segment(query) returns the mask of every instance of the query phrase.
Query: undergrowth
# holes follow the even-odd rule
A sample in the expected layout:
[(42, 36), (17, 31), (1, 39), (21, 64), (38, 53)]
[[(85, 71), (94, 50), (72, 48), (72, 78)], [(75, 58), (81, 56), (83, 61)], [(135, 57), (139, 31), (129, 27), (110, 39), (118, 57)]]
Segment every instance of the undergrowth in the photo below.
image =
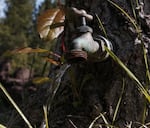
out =
[[(146, 77), (146, 85), (143, 85), (143, 84), (136, 76), (119, 58), (111, 51), (106, 47), (105, 48), (105, 49), (109, 54), (112, 59), (120, 66), (133, 81), (135, 81), (136, 85), (140, 92), (141, 93), (144, 95), (146, 100), (145, 101), (143, 113), (143, 121), (140, 127), (138, 128), (144, 128), (142, 127), (148, 128), (150, 124), (150, 123), (145, 123), (146, 118), (146, 114), (147, 104), (150, 104), (150, 95), (148, 91), (150, 80), (150, 73), (148, 63), (148, 59), (146, 49), (142, 37), (142, 33), (140, 23), (137, 22), (137, 20), (138, 16), (137, 16), (135, 8), (132, 0), (130, 0), (132, 8), (134, 18), (129, 15), (125, 10), (114, 2), (110, 0), (107, 0), (113, 7), (120, 11), (120, 13), (124, 14), (124, 15), (128, 21), (129, 22), (132, 24), (136, 32), (137, 36), (137, 37), (141, 42), (141, 46), (143, 50), (143, 55), (146, 71), (145, 75)], [(102, 127), (102, 124), (95, 124), (97, 120), (102, 119), (105, 125), (103, 125), (107, 128), (116, 128), (118, 127), (114, 125), (114, 123), (116, 119), (123, 96), (124, 90), (126, 83), (125, 79), (123, 77), (122, 84), (122, 89), (120, 93), (119, 99), (114, 113), (112, 122), (110, 124), (109, 122), (105, 116), (106, 116), (106, 113), (100, 113), (90, 124), (88, 128), (94, 128), (95, 126), (100, 127)], [(2, 85), (0, 83), (0, 88), (6, 96), (7, 98), (17, 111), (29, 128), (33, 128), (33, 126), (31, 124), (20, 109)], [(50, 108), (47, 108), (51, 106), (43, 106), (45, 124), (46, 124), (45, 128), (49, 128), (48, 120), (49, 120), (47, 115)], [(103, 33), (107, 39), (108, 36), (107, 33), (104, 27), (100, 18), (99, 18), (97, 14), (96, 14), (99, 24), (99, 26), (103, 32)], [(49, 101), (50, 104), (52, 104), (53, 99), (56, 94), (58, 89), (60, 85), (60, 81), (59, 80), (58, 86), (56, 86), (53, 90), (52, 96)], [(74, 86), (76, 85), (76, 81), (73, 78), (74, 76), (72, 75), (72, 83), (73, 85), (72, 90), (75, 90), (76, 95), (80, 95), (82, 86), (79, 90), (79, 94), (77, 91), (75, 87)], [(50, 60), (50, 62), (57, 65), (58, 63), (53, 60)], [(4, 128), (6, 127), (1, 124), (0, 123), (0, 128)], [(131, 124), (127, 124), (129, 128), (132, 127), (132, 122)], [(136, 2), (136, 6), (139, 6), (139, 4), (137, 0)], [(82, 81), (85, 82), (85, 80)]]

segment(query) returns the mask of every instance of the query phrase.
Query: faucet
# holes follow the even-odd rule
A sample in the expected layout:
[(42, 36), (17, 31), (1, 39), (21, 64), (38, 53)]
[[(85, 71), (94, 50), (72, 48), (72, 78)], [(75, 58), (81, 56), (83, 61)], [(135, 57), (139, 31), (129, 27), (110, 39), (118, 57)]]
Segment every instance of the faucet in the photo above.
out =
[[(102, 60), (102, 53), (104, 58), (108, 58), (108, 55), (104, 48), (104, 44), (105, 45), (111, 50), (112, 50), (112, 45), (110, 41), (109, 41), (105, 38), (99, 35), (95, 37), (93, 37), (93, 29), (87, 25), (86, 20), (90, 20), (89, 21), (93, 20), (93, 16), (89, 14), (84, 10), (82, 9), (80, 10), (74, 7), (70, 7), (72, 8), (67, 9), (66, 16), (66, 23), (65, 36), (67, 36), (67, 39), (66, 37), (65, 42), (67, 49), (65, 56), (68, 62), (72, 63), (74, 62), (78, 62), (88, 60), (92, 61), (92, 58), (94, 58), (93, 60), (99, 61)], [(104, 55), (105, 52), (105, 57)]]

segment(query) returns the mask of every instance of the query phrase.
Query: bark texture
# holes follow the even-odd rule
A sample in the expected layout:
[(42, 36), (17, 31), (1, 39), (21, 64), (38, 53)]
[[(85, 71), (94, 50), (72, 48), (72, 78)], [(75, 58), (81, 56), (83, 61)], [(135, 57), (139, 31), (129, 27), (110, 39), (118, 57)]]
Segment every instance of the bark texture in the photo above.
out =
[[(104, 61), (95, 63), (87, 62), (76, 64), (72, 64), (62, 79), (61, 85), (54, 99), (55, 99), (52, 105), (52, 108), (49, 113), (49, 121), (52, 128), (75, 128), (73, 127), (82, 128), (88, 128), (91, 122), (98, 116), (102, 113), (105, 117), (109, 124), (113, 124), (115, 126), (120, 128), (135, 127), (140, 127), (142, 123), (146, 123), (150, 121), (149, 107), (150, 107), (145, 98), (139, 91), (135, 82), (131, 80), (121, 67), (117, 64), (110, 58)], [(89, 13), (94, 15), (97, 14), (101, 20), (106, 30), (108, 38), (113, 44), (114, 52), (123, 62), (137, 77), (145, 86), (146, 83), (146, 71), (145, 64), (143, 56), (143, 51), (141, 43), (138, 43), (138, 35), (135, 31), (134, 27), (125, 15), (115, 7), (111, 3), (106, 0), (67, 0), (67, 6), (73, 6), (80, 9), (85, 9)], [(138, 23), (141, 25), (141, 37), (147, 49), (148, 55), (149, 60), (150, 29), (150, 0), (145, 0), (143, 1), (139, 1), (144, 3), (144, 5), (141, 4), (136, 10), (137, 18)], [(127, 12), (131, 17), (134, 17), (132, 6), (136, 7), (135, 1), (129, 0), (114, 0), (114, 2)], [(104, 36), (102, 30), (98, 27), (99, 25), (98, 21), (95, 16), (93, 21), (87, 24), (92, 27), (94, 31), (94, 34), (99, 34)], [(106, 122), (100, 117), (94, 124), (93, 128), (105, 127)], [(113, 122), (114, 113), (120, 97), (122, 94), (122, 99), (119, 107), (115, 121)], [(52, 71), (49, 76), (55, 76), (53, 72), (57, 72), (58, 68), (54, 68), (50, 70)], [(122, 92), (123, 85), (124, 83), (124, 87), (123, 94)], [(145, 118), (144, 116), (144, 112), (146, 108)]]

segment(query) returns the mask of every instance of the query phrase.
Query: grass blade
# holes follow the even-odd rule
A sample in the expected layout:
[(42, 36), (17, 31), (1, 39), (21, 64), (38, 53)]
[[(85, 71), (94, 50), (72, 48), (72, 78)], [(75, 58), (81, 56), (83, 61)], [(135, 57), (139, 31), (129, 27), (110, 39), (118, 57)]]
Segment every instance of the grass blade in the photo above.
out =
[(103, 114), (101, 112), (100, 115), (101, 115), (104, 122), (105, 123), (107, 128), (109, 128), (109, 124), (107, 120)]
[(114, 2), (110, 0), (106, 0), (110, 3), (124, 14), (133, 25), (135, 28), (137, 33), (140, 33), (141, 31), (138, 26), (135, 20), (130, 16), (129, 15), (126, 11), (125, 11), (118, 5)]
[(97, 14), (95, 14), (97, 19), (98, 19), (99, 24), (99, 28), (101, 28), (106, 38), (107, 38), (107, 34), (105, 29), (100, 18), (99, 18)]
[(108, 127), (111, 126), (108, 122), (104, 115), (105, 113), (104, 114), (100, 113), (100, 115), (99, 115), (93, 120), (88, 128), (93, 128), (95, 122), (100, 118), (102, 118), (105, 124), (106, 128), (110, 128)]
[(112, 125), (113, 125), (116, 119), (116, 118), (119, 108), (122, 98), (124, 90), (125, 84), (125, 80), (123, 79), (122, 91), (121, 92), (117, 105), (114, 113)]
[(134, 17), (136, 20), (137, 22), (137, 18), (134, 6), (133, 0), (130, 0), (132, 10)]
[(95, 118), (90, 125), (89, 128), (93, 128), (94, 124), (101, 116), (101, 114)]
[(130, 78), (134, 80), (137, 84), (138, 89), (139, 89), (146, 98), (150, 104), (150, 96), (148, 92), (143, 86), (136, 76), (129, 70), (117, 56), (105, 46), (105, 49), (116, 63), (120, 65), (125, 72), (127, 73)]
[[(148, 63), (147, 52), (142, 39), (141, 38), (142, 43), (143, 51), (144, 58), (146, 71), (146, 89), (148, 89), (150, 81), (150, 73)], [(143, 104), (144, 107), (143, 112), (142, 123), (144, 124), (146, 119), (147, 107), (147, 102), (144, 102), (144, 106)]]
[(70, 124), (75, 128), (77, 128), (77, 126), (72, 122), (73, 121), (69, 119)]
[(150, 73), (148, 63), (147, 55), (146, 48), (145, 49), (144, 45), (143, 43), (143, 48), (144, 58), (146, 70), (146, 76), (148, 80), (148, 85), (150, 81)]
[(0, 88), (6, 96), (11, 103), (17, 111), (22, 118), (28, 126), (30, 128), (34, 128), (32, 126), (23, 113), (14, 101), (11, 97), (6, 90), (2, 85), (0, 82)]
[(52, 86), (52, 90), (50, 91), (52, 91), (50, 96), (49, 97), (47, 101), (47, 105), (49, 105), (47, 107), (48, 113), (51, 109), (52, 103), (57, 92), (61, 84), (61, 82), (62, 78), (67, 70), (71, 65), (65, 64), (61, 66), (58, 73), (56, 75), (53, 81)]
[(44, 114), (46, 126), (46, 128), (49, 128), (48, 121), (48, 119), (47, 114), (48, 116), (47, 110), (47, 106), (43, 106)]

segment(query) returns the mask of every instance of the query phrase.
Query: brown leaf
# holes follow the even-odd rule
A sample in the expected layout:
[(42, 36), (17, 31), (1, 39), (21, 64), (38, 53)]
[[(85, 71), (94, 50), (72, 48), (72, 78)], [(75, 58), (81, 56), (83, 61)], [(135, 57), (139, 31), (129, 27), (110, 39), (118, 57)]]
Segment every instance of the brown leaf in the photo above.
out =
[(38, 85), (39, 85), (50, 82), (52, 80), (48, 77), (35, 77), (34, 79), (33, 77), (32, 83)]
[(56, 61), (53, 59), (47, 57), (45, 58), (46, 60), (47, 61), (57, 66), (60, 65), (60, 62)]
[[(62, 32), (64, 29), (63, 24), (59, 24), (62, 23), (63, 23), (65, 18), (65, 14), (63, 9), (57, 8), (53, 9), (50, 9), (46, 11), (38, 17), (37, 26), (37, 28), (41, 38), (48, 38), (49, 40), (53, 40), (53, 39), (58, 37), (61, 32), (62, 34)], [(55, 27), (54, 25), (55, 23)], [(60, 25), (57, 25), (58, 24)], [(54, 27), (51, 27), (52, 26)]]
[(11, 53), (16, 54), (23, 53), (27, 54), (28, 53), (37, 53), (50, 52), (48, 50), (39, 48), (34, 49), (29, 47), (24, 47), (26, 48), (22, 48), (16, 49), (12, 51), (11, 52)]

